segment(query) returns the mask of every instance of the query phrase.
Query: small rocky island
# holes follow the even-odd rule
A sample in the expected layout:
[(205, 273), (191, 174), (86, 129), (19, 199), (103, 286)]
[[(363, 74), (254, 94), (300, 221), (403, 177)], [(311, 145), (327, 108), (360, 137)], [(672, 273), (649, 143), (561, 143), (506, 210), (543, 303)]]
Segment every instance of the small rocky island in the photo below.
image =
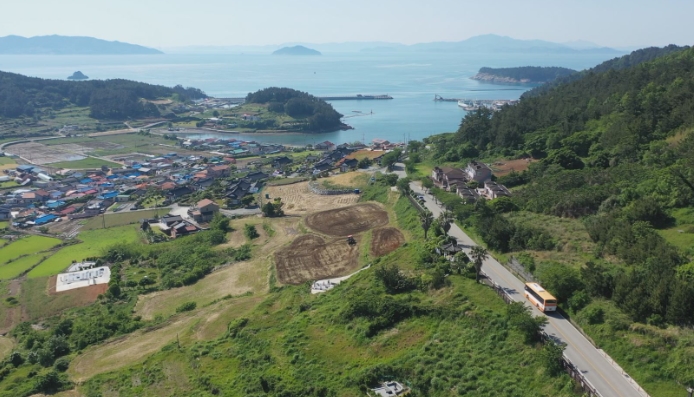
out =
[(560, 67), (544, 67), (524, 66), (526, 67), (502, 68), (494, 68), (484, 67), (471, 79), (495, 84), (542, 84), (576, 73), (576, 71), (571, 69)]
[(89, 79), (89, 77), (85, 75), (80, 71), (77, 71), (67, 78), (69, 80), (85, 80)]
[(280, 49), (273, 52), (272, 55), (300, 56), (310, 56), (323, 55), (319, 51), (299, 45), (291, 47), (284, 47)]

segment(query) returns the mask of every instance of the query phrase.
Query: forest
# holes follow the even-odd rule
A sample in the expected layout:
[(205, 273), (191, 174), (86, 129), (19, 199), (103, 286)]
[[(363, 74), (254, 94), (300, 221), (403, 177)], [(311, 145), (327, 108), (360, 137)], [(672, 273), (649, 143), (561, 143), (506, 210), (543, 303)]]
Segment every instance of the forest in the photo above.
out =
[(249, 93), (246, 98), (247, 103), (267, 104), (269, 111), (277, 113), (283, 113), (295, 119), (303, 119), (306, 121), (302, 130), (313, 132), (321, 132), (332, 131), (346, 127), (341, 121), (343, 115), (338, 112), (328, 103), (307, 93), (288, 88), (269, 87), (258, 91), (254, 93)]
[(576, 71), (571, 69), (560, 67), (545, 67), (525, 66), (524, 67), (498, 68), (482, 67), (478, 73), (489, 75), (496, 77), (506, 78), (519, 81), (535, 83), (543, 83), (574, 74)]
[[(671, 211), (694, 206), (694, 49), (684, 48), (647, 62), (638, 62), (656, 51), (627, 56), (594, 68), (603, 72), (583, 74), (579, 80), (557, 86), (535, 96), (523, 98), (517, 106), (507, 107), (496, 113), (483, 109), (466, 115), (456, 133), (436, 136), (426, 139), (435, 149), (434, 156), (442, 161), (464, 161), (468, 158), (537, 158), (526, 171), (502, 176), (499, 181), (514, 189), (513, 199), (455, 207), (458, 218), (476, 227), (489, 247), (500, 252), (550, 249), (553, 245), (550, 237), (509, 221), (502, 214), (519, 210), (560, 217), (580, 219), (597, 247), (594, 260), (572, 275), (577, 281), (560, 294), (569, 299), (578, 293), (611, 300), (634, 321), (663, 326), (667, 324), (690, 326), (694, 324), (694, 294), (691, 252), (684, 252), (669, 244), (656, 230), (675, 224)], [(620, 69), (609, 66), (638, 64)]]
[(120, 79), (80, 81), (67, 81), (36, 78), (0, 71), (0, 117), (11, 118), (34, 116), (36, 112), (42, 109), (58, 110), (69, 106), (90, 107), (90, 116), (97, 119), (120, 120), (140, 117), (159, 116), (159, 110), (156, 105), (141, 99), (151, 100), (173, 97), (183, 102), (206, 97), (205, 93), (195, 88), (185, 88), (179, 85), (172, 88)]
[(590, 69), (558, 78), (555, 80), (534, 88), (524, 93), (521, 97), (526, 97), (535, 96), (547, 91), (561, 84), (566, 84), (580, 79), (591, 73), (602, 73), (611, 70), (620, 70), (635, 66), (641, 63), (651, 61), (662, 56), (688, 48), (687, 46), (682, 47), (674, 45), (670, 45), (662, 48), (656, 47), (650, 47), (634, 51), (627, 55), (604, 62)]

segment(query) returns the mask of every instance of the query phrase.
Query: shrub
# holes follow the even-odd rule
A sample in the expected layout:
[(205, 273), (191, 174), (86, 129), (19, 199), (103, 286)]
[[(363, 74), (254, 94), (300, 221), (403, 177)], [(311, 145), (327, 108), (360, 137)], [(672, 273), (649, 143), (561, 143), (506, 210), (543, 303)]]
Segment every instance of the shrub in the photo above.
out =
[(591, 325), (602, 324), (604, 321), (604, 311), (601, 307), (593, 306), (592, 307), (586, 308), (581, 314), (586, 321)]
[(178, 313), (190, 311), (194, 310), (197, 307), (197, 303), (193, 301), (189, 301), (182, 304), (176, 308), (176, 312)]
[(244, 233), (246, 237), (250, 240), (252, 240), (259, 237), (259, 235), (256, 229), (255, 225), (248, 224), (244, 224)]
[(580, 311), (582, 309), (590, 303), (590, 296), (583, 290), (576, 292), (568, 299), (568, 304), (570, 308), (576, 312)]
[(54, 365), (54, 369), (59, 372), (64, 372), (69, 368), (70, 360), (66, 357), (62, 357), (58, 359), (57, 359)]

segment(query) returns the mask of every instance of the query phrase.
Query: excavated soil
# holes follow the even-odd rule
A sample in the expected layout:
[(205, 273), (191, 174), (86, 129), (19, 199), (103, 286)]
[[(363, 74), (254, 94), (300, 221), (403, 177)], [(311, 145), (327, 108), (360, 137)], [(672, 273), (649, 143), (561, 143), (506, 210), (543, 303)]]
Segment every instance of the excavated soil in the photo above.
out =
[(332, 236), (344, 237), (350, 235), (354, 235), (381, 226), (387, 225), (389, 221), (387, 212), (376, 204), (370, 203), (366, 203), (343, 208), (334, 209), (320, 212), (309, 215), (305, 220), (307, 226), (321, 233)]
[(318, 235), (308, 234), (297, 238), (287, 247), (275, 252), (275, 261), (278, 279), (282, 284), (300, 284), (312, 280), (343, 276), (353, 272), (358, 267), (359, 245), (360, 237), (356, 236), (357, 244), (349, 245), (345, 239), (334, 239), (327, 241)]
[(372, 234), (371, 253), (374, 256), (380, 256), (385, 255), (393, 251), (402, 245), (405, 241), (403, 234), (397, 228), (389, 227), (374, 230)]

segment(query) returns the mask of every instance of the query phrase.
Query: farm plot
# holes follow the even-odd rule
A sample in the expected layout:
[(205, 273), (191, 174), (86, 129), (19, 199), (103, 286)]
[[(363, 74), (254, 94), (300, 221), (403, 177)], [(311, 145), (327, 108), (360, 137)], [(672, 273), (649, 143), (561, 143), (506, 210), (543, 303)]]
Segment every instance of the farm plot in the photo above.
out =
[(376, 257), (385, 255), (393, 251), (402, 245), (405, 241), (403, 234), (397, 228), (389, 227), (376, 229), (372, 233), (371, 254)]
[(134, 225), (130, 225), (105, 229), (91, 230), (79, 233), (79, 239), (84, 242), (63, 248), (38, 266), (31, 270), (27, 276), (31, 278), (45, 277), (58, 274), (65, 269), (74, 261), (81, 261), (89, 257), (101, 256), (104, 252), (104, 250), (119, 243), (135, 244), (139, 242), (138, 228)]
[(387, 212), (376, 204), (372, 203), (366, 203), (343, 208), (339, 208), (312, 214), (305, 218), (306, 225), (315, 230), (328, 235), (335, 236), (345, 236), (360, 233), (378, 227), (386, 225), (389, 221)]
[(297, 184), (278, 186), (269, 186), (262, 190), (264, 194), (268, 194), (271, 200), (280, 196), (284, 204), (283, 209), (287, 215), (304, 215), (312, 212), (349, 206), (354, 204), (359, 200), (359, 195), (355, 194), (351, 194), (327, 196), (317, 195), (311, 192), (308, 187), (308, 182), (295, 183)]
[[(343, 239), (335, 239), (328, 241), (317, 235), (307, 234), (296, 239), (287, 247), (275, 253), (275, 260), (279, 282), (286, 284), (300, 284), (306, 281), (347, 275), (358, 268), (359, 244), (350, 245)], [(357, 243), (361, 239), (357, 237)]]
[(60, 149), (55, 146), (49, 146), (36, 142), (31, 142), (27, 143), (22, 143), (6, 147), (6, 152), (19, 156), (35, 164), (42, 165), (51, 163), (66, 162), (84, 159), (86, 157), (68, 149), (69, 147)]
[(1, 248), (0, 251), (0, 264), (4, 264), (21, 256), (32, 254), (50, 249), (63, 242), (59, 239), (40, 236), (28, 236), (20, 239)]

